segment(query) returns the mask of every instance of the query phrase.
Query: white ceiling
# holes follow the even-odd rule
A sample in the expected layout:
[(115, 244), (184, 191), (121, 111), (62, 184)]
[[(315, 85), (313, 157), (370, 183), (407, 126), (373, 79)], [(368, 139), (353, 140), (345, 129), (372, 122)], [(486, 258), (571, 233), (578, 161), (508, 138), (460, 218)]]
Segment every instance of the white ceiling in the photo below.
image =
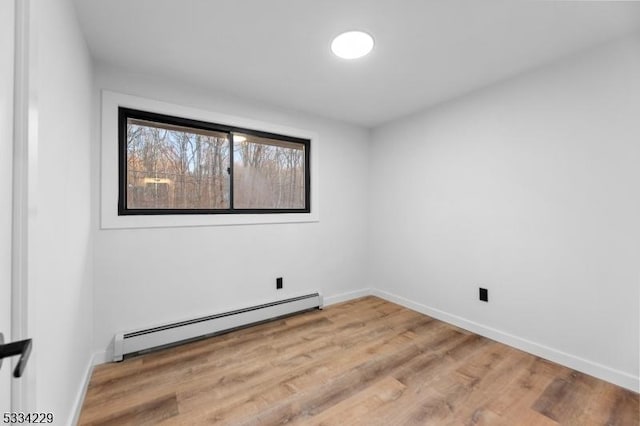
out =
[[(371, 127), (444, 101), (597, 44), (640, 30), (640, 2), (591, 2), (462, 0), (106, 0), (74, 0), (93, 57), (99, 61), (130, 70), (186, 80), (198, 85), (283, 107), (299, 110)], [(374, 36), (376, 44), (370, 56), (353, 61), (336, 58), (330, 52), (330, 42), (335, 35), (351, 29), (365, 30)]]

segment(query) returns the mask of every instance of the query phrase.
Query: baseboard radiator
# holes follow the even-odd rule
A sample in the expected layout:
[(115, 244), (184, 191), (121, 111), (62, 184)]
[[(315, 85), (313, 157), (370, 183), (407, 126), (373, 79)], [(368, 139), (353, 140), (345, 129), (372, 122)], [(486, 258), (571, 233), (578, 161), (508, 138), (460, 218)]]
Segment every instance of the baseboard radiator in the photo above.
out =
[(136, 354), (222, 333), (263, 322), (309, 310), (323, 307), (323, 298), (319, 292), (244, 308), (222, 313), (139, 330), (116, 334), (114, 340), (114, 361), (120, 361), (127, 355)]

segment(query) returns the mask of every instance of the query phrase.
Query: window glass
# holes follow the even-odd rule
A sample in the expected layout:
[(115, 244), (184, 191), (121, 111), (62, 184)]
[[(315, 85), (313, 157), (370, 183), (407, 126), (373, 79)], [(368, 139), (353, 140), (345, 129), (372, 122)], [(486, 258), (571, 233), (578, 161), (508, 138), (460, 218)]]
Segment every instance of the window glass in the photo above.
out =
[(234, 133), (234, 207), (240, 209), (303, 209), (305, 205), (305, 148), (303, 144), (253, 136), (246, 134)]
[(227, 134), (218, 132), (192, 129), (129, 118), (127, 122), (127, 207), (131, 209), (220, 209), (229, 208), (229, 142)]

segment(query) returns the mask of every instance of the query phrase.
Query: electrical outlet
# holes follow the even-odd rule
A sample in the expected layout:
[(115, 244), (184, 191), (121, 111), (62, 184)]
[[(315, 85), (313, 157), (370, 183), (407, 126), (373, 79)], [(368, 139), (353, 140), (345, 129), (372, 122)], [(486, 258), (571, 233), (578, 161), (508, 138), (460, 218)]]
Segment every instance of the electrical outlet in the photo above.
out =
[(479, 300), (481, 301), (488, 302), (488, 289), (484, 288), (479, 288)]
[(282, 277), (278, 277), (277, 279), (276, 277), (276, 289), (282, 289), (283, 287), (283, 279)]

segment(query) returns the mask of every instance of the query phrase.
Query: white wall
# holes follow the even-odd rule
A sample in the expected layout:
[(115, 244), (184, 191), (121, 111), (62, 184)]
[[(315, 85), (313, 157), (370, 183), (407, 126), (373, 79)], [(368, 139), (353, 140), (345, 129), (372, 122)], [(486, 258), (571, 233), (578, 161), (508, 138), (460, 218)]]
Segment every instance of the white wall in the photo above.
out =
[[(328, 297), (363, 288), (364, 284), (368, 149), (368, 132), (357, 127), (270, 107), (174, 82), (98, 66), (95, 83), (94, 180), (94, 192), (99, 192), (99, 90), (103, 89), (249, 119), (307, 130), (318, 134), (320, 146), (320, 221), (315, 223), (187, 227), (153, 229), (97, 230), (95, 244), (95, 350), (111, 350), (112, 337), (117, 332), (213, 313), (259, 301), (269, 300), (304, 291), (319, 290)], [(275, 291), (275, 277), (284, 277), (284, 290)], [(97, 212), (99, 200), (94, 197)]]
[(35, 374), (35, 410), (42, 412), (53, 412), (57, 424), (65, 424), (73, 413), (74, 399), (81, 389), (92, 352), (93, 299), (92, 294), (92, 253), (90, 161), (92, 70), (90, 56), (76, 20), (74, 8), (68, 0), (31, 1), (35, 24), (31, 36), (36, 38), (35, 63), (30, 64), (35, 70), (36, 80), (31, 82), (37, 95), (38, 130), (35, 211), (31, 212), (33, 261), (29, 266), (29, 322), (34, 341), (32, 359), (28, 367)]
[[(479, 331), (628, 386), (638, 387), (640, 235), (640, 36), (590, 51), (382, 127), (373, 132), (370, 198), (371, 202), (369, 279), (373, 286), (411, 301), (414, 305)], [(478, 286), (489, 287), (489, 304), (478, 301)]]

